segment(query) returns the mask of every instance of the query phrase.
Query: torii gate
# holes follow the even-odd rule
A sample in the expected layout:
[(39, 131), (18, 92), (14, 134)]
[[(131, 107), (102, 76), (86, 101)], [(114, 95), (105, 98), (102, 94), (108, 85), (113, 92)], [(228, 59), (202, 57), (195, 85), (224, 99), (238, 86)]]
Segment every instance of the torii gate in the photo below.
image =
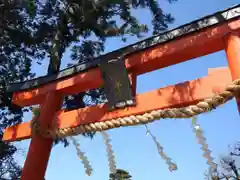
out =
[[(25, 163), (23, 169), (21, 180), (43, 180), (47, 166), (53, 142), (53, 138), (47, 138), (55, 135), (62, 136), (68, 136), (87, 131), (100, 131), (116, 127), (148, 123), (156, 119), (170, 117), (190, 117), (199, 113), (208, 111), (237, 95), (239, 90), (239, 81), (234, 81), (234, 85), (228, 86), (232, 81), (240, 78), (240, 4), (228, 9), (216, 13), (175, 29), (107, 54), (86, 63), (77, 65), (62, 71), (56, 75), (40, 77), (40, 78), (24, 82), (8, 85), (8, 92), (13, 92), (12, 103), (22, 106), (28, 106), (40, 104), (40, 115), (38, 121), (41, 130), (48, 134), (32, 133), (30, 121), (14, 126), (9, 127), (5, 130), (3, 140), (9, 142), (31, 138), (31, 142)], [(141, 94), (135, 95), (136, 85), (136, 77), (141, 74), (169, 66), (225, 49), (229, 67), (210, 69), (207, 76), (199, 79), (161, 88), (153, 91)], [(101, 87), (104, 83), (107, 96), (109, 99), (108, 108), (105, 104), (78, 109), (73, 110), (66, 112), (60, 109), (64, 95), (74, 94), (95, 88)], [(126, 107), (127, 102), (120, 109), (116, 109), (116, 99), (111, 99), (111, 95), (116, 95), (116, 92), (108, 92), (107, 87), (117, 80), (121, 82), (125, 83), (124, 87), (118, 87), (126, 94), (120, 93), (123, 101), (130, 101), (130, 107)], [(103, 76), (103, 72), (112, 74), (113, 76), (114, 72), (108, 72), (109, 66), (122, 71), (124, 75), (116, 74), (112, 81)], [(120, 65), (109, 65), (110, 60), (118, 58), (123, 57), (115, 62), (125, 65), (127, 71)], [(177, 111), (177, 107), (188, 106), (187, 108), (180, 108), (181, 111)], [(240, 111), (240, 99), (237, 99), (239, 109)], [(130, 78), (126, 80), (126, 71)], [(131, 86), (127, 86), (129, 81)], [(113, 111), (109, 111), (109, 106)], [(204, 100), (204, 103), (199, 102)]]

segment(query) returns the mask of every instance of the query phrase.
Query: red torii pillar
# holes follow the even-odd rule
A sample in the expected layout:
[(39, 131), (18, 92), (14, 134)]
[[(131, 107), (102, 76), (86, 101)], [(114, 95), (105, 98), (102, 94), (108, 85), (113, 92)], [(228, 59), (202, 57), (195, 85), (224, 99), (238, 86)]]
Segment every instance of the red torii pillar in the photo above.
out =
[[(233, 32), (226, 34), (224, 37), (225, 51), (227, 56), (228, 66), (230, 70), (231, 74), (233, 80), (240, 78), (240, 36), (238, 32)], [(240, 112), (240, 98), (236, 98), (239, 114)]]
[[(21, 180), (44, 180), (45, 174), (47, 167), (52, 147), (53, 143), (53, 140), (49, 138), (49, 139), (42, 137), (36, 133), (37, 134), (33, 134), (29, 148), (26, 160), (23, 169), (21, 177)], [(62, 102), (62, 96), (57, 93), (53, 91), (54, 92), (49, 92), (45, 97), (44, 101), (43, 102), (40, 106), (40, 114), (39, 121), (42, 127), (46, 128), (50, 128), (52, 126), (54, 122), (52, 121), (54, 114), (55, 116), (56, 111), (60, 109)]]
[[(45, 175), (50, 155), (53, 143), (53, 140), (49, 138), (49, 139), (43, 137), (36, 133), (37, 134), (33, 134), (29, 148), (27, 156), (23, 169), (21, 177), (21, 180), (44, 180)], [(54, 122), (55, 123), (53, 118), (56, 112), (61, 109), (61, 107), (63, 95), (59, 93), (56, 92), (58, 91), (51, 91), (46, 94), (44, 99), (40, 106), (40, 112), (39, 121), (41, 125), (41, 127), (48, 129), (49, 129), (54, 126)], [(133, 94), (136, 95), (136, 75), (132, 72), (129, 77), (132, 85)]]

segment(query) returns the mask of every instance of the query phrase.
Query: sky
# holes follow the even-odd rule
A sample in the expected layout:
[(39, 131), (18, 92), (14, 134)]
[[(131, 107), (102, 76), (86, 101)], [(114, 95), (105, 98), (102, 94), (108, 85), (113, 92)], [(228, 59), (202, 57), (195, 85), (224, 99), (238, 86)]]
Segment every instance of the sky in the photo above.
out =
[[(201, 154), (203, 154), (192, 130), (190, 119), (174, 120), (166, 119), (149, 124), (149, 128), (163, 146), (165, 151), (173, 160), (178, 166), (178, 170), (170, 173), (164, 160), (162, 160), (158, 153), (155, 145), (150, 137), (146, 135), (146, 131), (144, 126), (129, 127), (114, 129), (107, 131), (111, 136), (113, 149), (116, 159), (117, 167), (129, 171), (134, 180), (157, 180), (161, 179), (168, 180), (204, 180), (204, 173), (208, 168), (206, 161)], [(89, 177), (85, 174), (83, 166), (79, 158), (73, 145), (64, 148), (62, 144), (54, 146), (51, 155), (46, 175), (46, 180), (66, 180), (70, 179), (87, 180), (108, 180), (109, 170), (106, 153), (106, 148), (101, 134), (97, 133), (93, 140), (78, 136), (76, 136), (81, 146), (81, 150), (85, 152), (94, 170), (92, 175)], [(139, 76), (137, 80), (137, 93), (142, 93), (169, 85), (174, 84), (188, 80), (192, 80), (207, 75), (208, 68), (227, 66), (226, 56), (224, 51), (219, 52), (166, 68), (158, 70)], [(240, 119), (235, 100), (232, 100), (214, 111), (199, 116), (199, 121), (213, 156), (218, 163), (219, 157), (227, 153), (229, 149), (228, 146), (239, 140), (240, 136), (239, 125), (240, 127)], [(172, 5), (163, 0), (159, 0), (160, 3), (165, 12), (169, 12), (175, 17), (175, 21), (169, 28), (174, 28), (213, 13), (217, 11), (222, 10), (239, 3), (239, 0), (180, 0)], [(111, 39), (106, 42), (106, 52), (114, 50), (131, 43), (136, 42), (136, 38), (130, 38), (127, 43), (120, 42), (118, 39)], [(134, 12), (141, 22), (150, 24), (151, 14), (144, 10)], [(27, 150), (30, 140), (25, 140), (20, 142), (15, 143), (19, 148)], [(17, 153), (16, 158), (20, 165), (24, 164), (26, 153)], [(46, 67), (40, 67), (36, 65), (33, 70), (39, 75), (46, 72)], [(68, 54), (64, 54), (63, 67), (68, 61)], [(31, 120), (31, 114), (25, 114), (25, 121)]]

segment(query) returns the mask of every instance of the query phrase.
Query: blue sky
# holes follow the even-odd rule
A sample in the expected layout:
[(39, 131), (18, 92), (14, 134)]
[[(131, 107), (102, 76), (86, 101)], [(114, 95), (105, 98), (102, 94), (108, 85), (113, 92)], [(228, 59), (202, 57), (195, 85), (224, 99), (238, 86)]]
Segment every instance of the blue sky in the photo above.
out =
[[(132, 180), (156, 180), (160, 179), (173, 180), (204, 180), (203, 174), (208, 167), (197, 142), (191, 128), (191, 120), (187, 119), (183, 120), (170, 120), (166, 119), (150, 124), (149, 126), (153, 133), (164, 147), (165, 152), (178, 164), (178, 170), (174, 172), (169, 172), (168, 167), (158, 154), (155, 145), (150, 136), (146, 136), (144, 126), (129, 127), (109, 130), (108, 133), (111, 135), (114, 152), (116, 157), (117, 167), (129, 171), (133, 177)], [(53, 148), (46, 175), (46, 180), (66, 180), (70, 179), (89, 180), (107, 180), (109, 172), (107, 158), (104, 143), (101, 134), (97, 134), (93, 140), (88, 139), (78, 136), (79, 143), (81, 144), (81, 148), (86, 154), (91, 163), (94, 170), (93, 174), (89, 177), (85, 175), (83, 167), (72, 144), (66, 148), (59, 144)], [(137, 92), (141, 93), (165, 86), (201, 77), (206, 75), (208, 68), (212, 68), (227, 65), (226, 57), (224, 51), (216, 53), (173, 66), (142, 75), (138, 77)], [(222, 155), (228, 151), (228, 145), (233, 143), (239, 139), (240, 135), (238, 128), (240, 125), (240, 119), (235, 100), (233, 100), (213, 112), (199, 116), (200, 124), (204, 131), (210, 148), (213, 152), (213, 156), (217, 159)], [(175, 23), (170, 26), (170, 28), (176, 27), (233, 5), (239, 3), (239, 0), (181, 0), (174, 4), (168, 4), (164, 0), (160, 0), (161, 5), (166, 12), (170, 12), (176, 18)], [(126, 43), (121, 42), (117, 39), (112, 39), (106, 42), (106, 51), (111, 51), (136, 41), (136, 38), (132, 38)], [(146, 10), (135, 11), (141, 22), (149, 24), (151, 16)], [(20, 148), (27, 149), (29, 145), (29, 139), (15, 144)], [(34, 66), (34, 70), (40, 75), (46, 71), (45, 67)], [(25, 158), (22, 154), (17, 154), (16, 156), (19, 163), (23, 165)], [(68, 62), (67, 58), (68, 54), (66, 52), (65, 56), (63, 66)], [(25, 119), (27, 121), (31, 118), (31, 114), (26, 114)]]

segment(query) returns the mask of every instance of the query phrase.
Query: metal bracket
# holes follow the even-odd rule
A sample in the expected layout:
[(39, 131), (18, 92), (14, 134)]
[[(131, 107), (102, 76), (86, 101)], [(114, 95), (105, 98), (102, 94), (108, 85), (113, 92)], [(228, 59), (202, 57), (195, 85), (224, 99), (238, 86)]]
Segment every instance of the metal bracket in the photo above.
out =
[(100, 63), (99, 69), (100, 67), (102, 77), (104, 81), (104, 91), (106, 95), (107, 100), (107, 104), (110, 111), (119, 108), (124, 108), (127, 106), (133, 106), (137, 103), (135, 103), (135, 98), (133, 97), (133, 93), (127, 70), (125, 66), (125, 63), (122, 56), (121, 58), (114, 59)]

